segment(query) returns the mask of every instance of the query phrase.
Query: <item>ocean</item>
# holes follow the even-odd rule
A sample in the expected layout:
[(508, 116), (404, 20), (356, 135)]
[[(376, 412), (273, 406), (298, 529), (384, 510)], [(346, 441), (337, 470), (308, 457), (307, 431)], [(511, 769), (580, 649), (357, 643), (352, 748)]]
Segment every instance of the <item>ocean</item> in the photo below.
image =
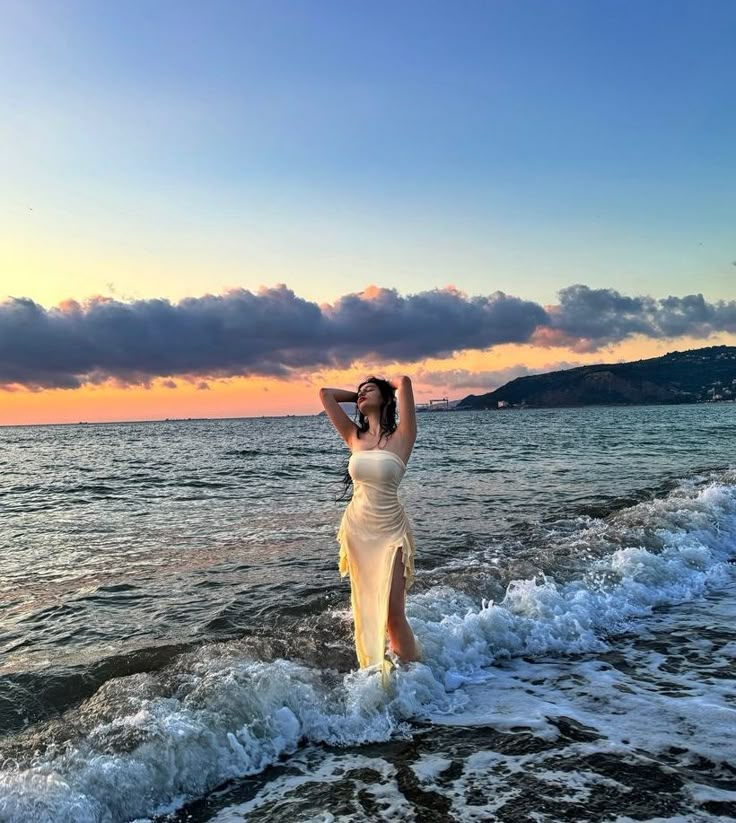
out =
[(716, 821), (736, 818), (736, 404), (424, 413), (400, 493), (417, 540), (417, 579), (407, 599), (407, 615), (426, 653), (423, 662), (397, 667), (385, 692), (376, 673), (356, 671), (347, 580), (339, 578), (336, 533), (345, 502), (335, 501), (348, 451), (324, 416), (17, 427), (0, 428), (0, 822), (185, 821)]

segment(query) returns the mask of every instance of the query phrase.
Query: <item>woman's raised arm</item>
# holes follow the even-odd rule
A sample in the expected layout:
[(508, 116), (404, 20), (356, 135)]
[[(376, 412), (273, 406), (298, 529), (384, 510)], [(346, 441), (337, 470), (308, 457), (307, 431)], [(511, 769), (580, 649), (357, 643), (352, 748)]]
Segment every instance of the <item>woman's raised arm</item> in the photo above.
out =
[(413, 445), (417, 431), (415, 402), (411, 380), (407, 375), (403, 375), (392, 383), (397, 393), (397, 399), (399, 414), (399, 423), (396, 430)]
[(340, 406), (340, 402), (357, 402), (357, 392), (347, 390), (331, 388), (320, 388), (320, 399), (329, 418), (338, 432), (348, 445), (352, 447), (352, 438), (357, 430), (357, 426)]

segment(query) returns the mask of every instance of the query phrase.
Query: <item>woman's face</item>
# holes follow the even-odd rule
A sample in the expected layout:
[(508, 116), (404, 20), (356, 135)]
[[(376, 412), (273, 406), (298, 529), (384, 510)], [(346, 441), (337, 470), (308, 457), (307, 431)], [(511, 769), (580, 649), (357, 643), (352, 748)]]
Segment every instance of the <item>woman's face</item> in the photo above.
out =
[(369, 409), (380, 409), (382, 404), (383, 400), (380, 390), (376, 384), (367, 382), (362, 384), (358, 389), (357, 407), (365, 415)]

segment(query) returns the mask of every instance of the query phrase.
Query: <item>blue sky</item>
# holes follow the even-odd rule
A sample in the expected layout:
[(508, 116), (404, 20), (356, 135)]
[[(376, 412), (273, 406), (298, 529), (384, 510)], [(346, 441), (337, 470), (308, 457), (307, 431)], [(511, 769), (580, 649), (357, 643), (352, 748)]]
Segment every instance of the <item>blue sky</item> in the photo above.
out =
[(373, 2), (6, 2), (0, 4), (0, 87), (5, 110), (0, 167), (6, 185), (0, 196), (3, 292), (49, 302), (96, 293), (177, 298), (235, 286), (250, 288), (283, 282), (309, 299), (330, 300), (373, 283), (406, 293), (452, 284), (474, 295), (500, 290), (545, 303), (572, 282), (658, 296), (702, 291), (709, 299), (734, 297), (736, 188), (736, 5), (732, 2)]

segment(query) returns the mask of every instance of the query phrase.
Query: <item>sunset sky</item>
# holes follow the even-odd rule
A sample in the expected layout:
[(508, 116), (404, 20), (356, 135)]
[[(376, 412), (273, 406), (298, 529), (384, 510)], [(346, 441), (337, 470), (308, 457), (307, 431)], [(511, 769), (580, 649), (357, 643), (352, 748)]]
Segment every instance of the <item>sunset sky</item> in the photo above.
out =
[(0, 0), (0, 424), (317, 413), (320, 385), (353, 386), (368, 373), (412, 375), (418, 400), (487, 391), (520, 374), (595, 362), (627, 360), (736, 340), (736, 4), (729, 0), (646, 2), (639, 0), (433, 0), (361, 3), (356, 0), (51, 2)]

